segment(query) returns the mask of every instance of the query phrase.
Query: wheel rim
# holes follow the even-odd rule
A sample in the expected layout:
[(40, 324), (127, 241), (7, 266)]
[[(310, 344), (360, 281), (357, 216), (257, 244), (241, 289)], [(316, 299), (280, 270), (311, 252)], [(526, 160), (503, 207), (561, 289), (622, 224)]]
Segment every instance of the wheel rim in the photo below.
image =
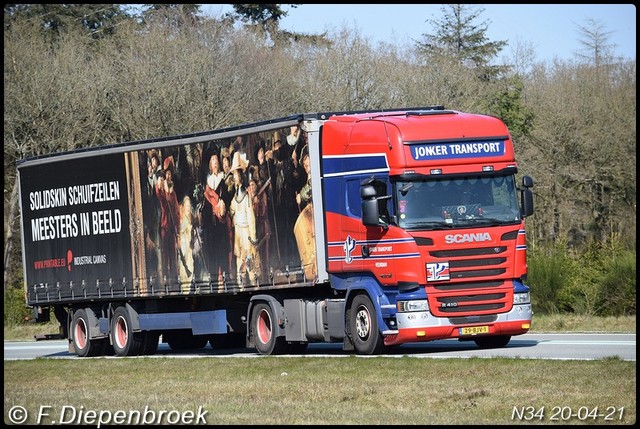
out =
[(124, 349), (126, 345), (128, 338), (128, 329), (126, 321), (123, 317), (119, 317), (116, 321), (115, 340), (117, 345), (120, 349)]
[(272, 330), (271, 319), (269, 313), (265, 310), (261, 310), (258, 316), (257, 321), (257, 334), (258, 338), (262, 344), (268, 344), (271, 338), (272, 334)]
[(371, 327), (371, 320), (370, 315), (368, 311), (365, 306), (360, 306), (356, 314), (355, 321), (355, 326), (356, 332), (359, 338), (363, 340), (367, 339), (369, 335)]
[(87, 344), (87, 332), (86, 325), (83, 319), (77, 319), (76, 325), (74, 331), (74, 337), (77, 347), (81, 349), (85, 348)]

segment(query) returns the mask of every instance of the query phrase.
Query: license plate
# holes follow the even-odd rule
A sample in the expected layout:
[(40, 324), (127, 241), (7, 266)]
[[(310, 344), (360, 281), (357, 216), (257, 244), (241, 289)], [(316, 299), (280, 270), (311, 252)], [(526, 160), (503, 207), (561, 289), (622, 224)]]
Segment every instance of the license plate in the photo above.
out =
[(459, 334), (462, 335), (469, 335), (484, 334), (489, 333), (489, 326), (475, 326), (473, 327), (467, 327), (459, 328)]

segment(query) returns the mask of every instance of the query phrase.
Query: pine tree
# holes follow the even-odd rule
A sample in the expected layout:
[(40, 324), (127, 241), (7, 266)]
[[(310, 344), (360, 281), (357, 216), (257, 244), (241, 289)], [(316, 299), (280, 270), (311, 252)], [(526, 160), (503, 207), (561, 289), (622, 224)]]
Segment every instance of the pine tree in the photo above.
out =
[(424, 42), (418, 42), (418, 50), (428, 59), (438, 58), (443, 56), (454, 59), (462, 65), (476, 70), (478, 76), (487, 80), (494, 79), (507, 69), (507, 67), (491, 65), (491, 62), (508, 43), (507, 41), (489, 41), (486, 34), (490, 22), (486, 20), (476, 25), (476, 21), (484, 10), (483, 8), (475, 8), (471, 5), (463, 4), (449, 4), (441, 6), (441, 11), (443, 15), (441, 19), (426, 20), (435, 27), (435, 33), (431, 34), (427, 33), (422, 34)]

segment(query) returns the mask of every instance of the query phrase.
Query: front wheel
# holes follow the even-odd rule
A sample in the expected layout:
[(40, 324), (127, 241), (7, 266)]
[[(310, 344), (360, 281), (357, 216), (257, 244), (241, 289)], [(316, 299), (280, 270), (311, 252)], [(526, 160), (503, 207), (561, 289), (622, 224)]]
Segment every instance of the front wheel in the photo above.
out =
[(483, 349), (500, 348), (505, 347), (509, 342), (512, 337), (507, 335), (505, 336), (494, 336), (480, 337), (473, 340), (477, 346)]
[(368, 295), (360, 294), (355, 297), (352, 303), (350, 310), (349, 325), (351, 338), (353, 342), (355, 350), (360, 354), (372, 355), (382, 353), (384, 346), (382, 336), (380, 333), (374, 306)]
[(271, 308), (267, 303), (259, 303), (253, 307), (251, 321), (253, 327), (252, 332), (254, 340), (255, 346), (259, 353), (265, 355), (275, 355), (285, 353), (287, 344), (284, 337), (276, 337), (275, 318)]

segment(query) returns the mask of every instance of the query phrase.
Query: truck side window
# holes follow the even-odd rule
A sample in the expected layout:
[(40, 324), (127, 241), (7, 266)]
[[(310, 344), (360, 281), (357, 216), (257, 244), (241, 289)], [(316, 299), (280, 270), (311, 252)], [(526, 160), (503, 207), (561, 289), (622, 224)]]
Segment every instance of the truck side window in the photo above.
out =
[(346, 198), (348, 207), (347, 208), (349, 215), (356, 217), (361, 217), (362, 215), (361, 209), (360, 186), (360, 179), (352, 179), (346, 181)]

